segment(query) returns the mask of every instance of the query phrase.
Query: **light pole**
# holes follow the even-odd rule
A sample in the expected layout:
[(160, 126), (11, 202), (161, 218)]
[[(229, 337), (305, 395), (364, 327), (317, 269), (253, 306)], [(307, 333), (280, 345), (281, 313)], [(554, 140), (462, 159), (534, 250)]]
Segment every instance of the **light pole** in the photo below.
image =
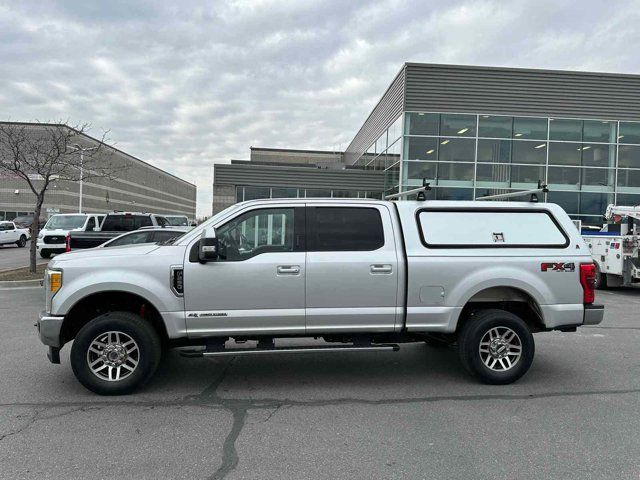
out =
[(90, 151), (98, 149), (98, 147), (83, 148), (78, 144), (74, 144), (70, 146), (75, 149), (71, 152), (73, 153), (80, 152), (80, 168), (79, 191), (79, 213), (82, 213), (82, 208), (83, 186), (83, 171), (84, 151)]

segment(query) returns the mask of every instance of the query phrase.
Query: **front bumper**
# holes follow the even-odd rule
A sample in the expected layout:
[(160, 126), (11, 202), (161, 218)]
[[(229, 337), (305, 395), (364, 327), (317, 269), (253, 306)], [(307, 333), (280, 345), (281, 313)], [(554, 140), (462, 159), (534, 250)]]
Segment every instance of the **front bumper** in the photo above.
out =
[(58, 348), (62, 347), (61, 330), (64, 319), (62, 316), (51, 316), (45, 312), (41, 312), (36, 325), (38, 329), (40, 339), (42, 343), (48, 346)]
[(45, 243), (42, 240), (38, 241), (35, 248), (39, 251), (41, 250), (56, 251), (62, 252), (66, 251), (66, 243)]
[(604, 305), (585, 305), (584, 308), (583, 325), (596, 325), (601, 323), (603, 319), (604, 315)]

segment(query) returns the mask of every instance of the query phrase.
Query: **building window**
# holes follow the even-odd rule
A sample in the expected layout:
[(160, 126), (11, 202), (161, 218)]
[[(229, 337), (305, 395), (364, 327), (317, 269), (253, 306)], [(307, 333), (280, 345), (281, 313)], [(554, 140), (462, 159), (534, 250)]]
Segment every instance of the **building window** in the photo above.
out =
[(407, 137), (406, 141), (407, 159), (410, 160), (438, 160), (438, 149), (439, 143), (437, 138), (423, 137)]
[(405, 127), (405, 132), (410, 135), (425, 135), (438, 136), (439, 134), (440, 115), (433, 113), (415, 113), (411, 112), (406, 114)]
[(474, 139), (461, 139), (453, 138), (451, 139), (440, 139), (438, 159), (441, 161), (454, 162), (474, 162), (475, 158), (475, 145), (476, 143)]
[(570, 141), (582, 141), (582, 134), (583, 124), (582, 120), (566, 119), (558, 119), (552, 118), (549, 123), (550, 127), (549, 134), (549, 140)]
[(479, 119), (479, 130), (478, 135), (479, 137), (498, 138), (512, 138), (513, 117), (497, 116), (481, 115)]
[(547, 183), (551, 185), (573, 186), (575, 189), (579, 189), (580, 177), (580, 169), (573, 167), (550, 167), (548, 169), (548, 176)]
[(548, 122), (546, 118), (522, 117), (514, 117), (513, 138), (518, 139), (526, 139), (547, 140), (547, 128)]
[(618, 139), (619, 143), (632, 144), (640, 144), (640, 122), (620, 122), (620, 129)]
[(451, 136), (476, 137), (476, 115), (452, 114), (441, 114), (440, 131), (440, 136)]
[(624, 145), (620, 145), (618, 148), (618, 156), (619, 154), (618, 165), (620, 167), (625, 167), (640, 168), (640, 146)]
[(616, 149), (615, 145), (597, 144), (583, 144), (581, 148), (582, 160), (582, 165), (585, 166), (608, 167), (612, 168), (615, 167), (615, 155)]
[(529, 164), (546, 164), (546, 149), (547, 145), (543, 142), (533, 141), (512, 141), (512, 163)]
[(478, 139), (478, 162), (503, 163), (510, 163), (511, 159), (511, 141), (507, 140), (494, 140)]
[(323, 189), (306, 189), (305, 194), (306, 198), (330, 198), (331, 196), (331, 190)]
[(268, 187), (244, 186), (244, 201), (260, 199), (270, 198), (270, 188)]
[(294, 198), (298, 197), (298, 189), (294, 187), (291, 188), (287, 187), (273, 187), (271, 193), (271, 198)]
[(616, 122), (610, 121), (589, 120), (585, 120), (583, 128), (583, 140), (587, 142), (616, 143)]
[(550, 142), (549, 147), (549, 165), (570, 165), (579, 166), (581, 162), (581, 145), (573, 143), (564, 143)]

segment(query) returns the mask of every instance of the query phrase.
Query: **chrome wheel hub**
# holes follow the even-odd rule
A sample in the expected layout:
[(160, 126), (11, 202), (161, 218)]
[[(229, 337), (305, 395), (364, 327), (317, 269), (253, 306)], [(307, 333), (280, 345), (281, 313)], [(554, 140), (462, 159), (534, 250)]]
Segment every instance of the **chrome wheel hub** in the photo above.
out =
[(117, 331), (110, 331), (101, 334), (92, 341), (87, 351), (87, 362), (92, 373), (102, 380), (111, 381), (118, 381), (128, 377), (134, 372), (137, 367), (140, 360), (140, 351), (138, 346), (134, 339), (125, 333)]
[(520, 339), (516, 332), (507, 327), (496, 327), (491, 329), (482, 337), (479, 348), (480, 357), (483, 363), (490, 369), (496, 371), (505, 371), (514, 367), (520, 359), (522, 351), (522, 344)]

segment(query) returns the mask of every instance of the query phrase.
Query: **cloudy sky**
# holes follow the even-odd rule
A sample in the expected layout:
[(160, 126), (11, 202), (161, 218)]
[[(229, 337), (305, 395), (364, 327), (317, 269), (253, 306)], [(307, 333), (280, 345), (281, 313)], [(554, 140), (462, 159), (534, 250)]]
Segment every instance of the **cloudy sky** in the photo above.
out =
[(530, 67), (640, 73), (640, 1), (482, 0), (352, 1), (255, 0), (194, 2), (189, 0), (136, 2), (123, 0), (55, 2), (0, 0), (0, 116), (4, 120), (90, 122), (96, 134), (109, 129), (112, 144), (198, 185), (198, 215), (210, 212), (212, 163), (249, 158), (249, 146), (321, 149), (344, 149), (404, 61)]

